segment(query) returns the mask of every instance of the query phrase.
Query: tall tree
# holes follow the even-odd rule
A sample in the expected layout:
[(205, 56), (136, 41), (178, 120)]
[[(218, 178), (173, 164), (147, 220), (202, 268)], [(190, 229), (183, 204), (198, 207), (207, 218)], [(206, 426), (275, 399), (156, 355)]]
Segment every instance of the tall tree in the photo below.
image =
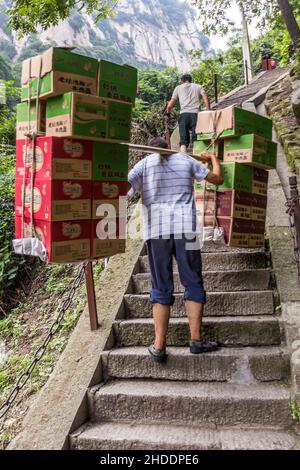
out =
[[(300, 15), (300, 0), (236, 0), (237, 5), (244, 13), (246, 18), (250, 21), (254, 18), (259, 19), (263, 27), (268, 21), (271, 22), (278, 18), (281, 14), (292, 40), (295, 45), (300, 41), (300, 28), (296, 19), (296, 15)], [(192, 0), (192, 3), (198, 7), (201, 12), (201, 18), (205, 32), (210, 33), (227, 33), (234, 22), (228, 17), (228, 11), (232, 5), (232, 0)]]
[(117, 0), (13, 0), (10, 8), (6, 12), (9, 18), (8, 26), (12, 29), (18, 32), (19, 36), (35, 33), (40, 29), (45, 30), (51, 26), (57, 25), (60, 21), (68, 18), (74, 9), (78, 11), (84, 10), (88, 13), (93, 15), (95, 22), (113, 15), (115, 5), (117, 4)]
[(288, 31), (291, 38), (294, 44), (297, 44), (300, 40), (300, 29), (295, 17), (292, 6), (288, 0), (277, 0), (281, 12)]

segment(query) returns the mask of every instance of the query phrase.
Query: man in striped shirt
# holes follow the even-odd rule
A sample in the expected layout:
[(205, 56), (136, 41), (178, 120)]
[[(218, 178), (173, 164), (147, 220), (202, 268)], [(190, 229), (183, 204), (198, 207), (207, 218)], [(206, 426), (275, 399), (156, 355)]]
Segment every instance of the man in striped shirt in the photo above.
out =
[[(196, 212), (193, 186), (194, 180), (199, 181), (205, 180), (216, 185), (222, 184), (223, 178), (219, 161), (214, 154), (206, 154), (212, 165), (212, 172), (188, 155), (180, 153), (164, 156), (157, 153), (148, 156), (142, 160), (130, 171), (128, 179), (131, 186), (129, 197), (138, 192), (141, 193), (143, 208), (144, 236), (147, 243), (152, 285), (150, 300), (153, 306), (153, 315), (155, 327), (155, 343), (149, 347), (149, 353), (155, 362), (163, 362), (166, 357), (166, 337), (170, 314), (170, 307), (174, 302), (174, 292), (172, 263), (173, 255), (176, 259), (181, 282), (186, 290), (184, 295), (191, 336), (190, 347), (191, 353), (209, 352), (217, 349), (217, 343), (203, 339), (201, 333), (201, 326), (203, 309), (206, 299), (202, 277), (201, 255), (199, 245), (198, 232), (196, 224)], [(167, 148), (166, 140), (156, 137), (149, 145), (162, 148)]]

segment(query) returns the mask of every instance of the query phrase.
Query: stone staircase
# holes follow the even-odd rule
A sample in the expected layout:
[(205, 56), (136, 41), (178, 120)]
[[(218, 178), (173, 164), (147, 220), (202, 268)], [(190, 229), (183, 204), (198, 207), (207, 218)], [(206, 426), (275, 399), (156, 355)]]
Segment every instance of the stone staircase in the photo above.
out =
[(290, 359), (284, 343), (284, 336), (274, 301), (275, 293), (268, 258), (263, 250), (218, 249), (203, 252), (204, 279), (208, 297), (203, 324), (205, 336), (219, 340), (222, 348), (212, 354), (190, 355), (188, 347), (188, 323), (184, 313), (183, 290), (174, 266), (176, 299), (173, 309), (167, 341), (168, 346), (168, 361), (162, 365), (154, 364), (148, 356), (147, 347), (153, 340), (153, 325), (148, 297), (150, 286), (149, 268), (146, 253), (142, 253), (127, 292), (124, 297), (123, 308), (114, 326), (115, 348), (105, 352), (102, 358), (104, 382), (88, 390), (89, 421), (70, 436), (70, 446), (74, 449), (162, 449), (292, 449), (295, 445), (290, 408), (290, 391), (289, 387)]

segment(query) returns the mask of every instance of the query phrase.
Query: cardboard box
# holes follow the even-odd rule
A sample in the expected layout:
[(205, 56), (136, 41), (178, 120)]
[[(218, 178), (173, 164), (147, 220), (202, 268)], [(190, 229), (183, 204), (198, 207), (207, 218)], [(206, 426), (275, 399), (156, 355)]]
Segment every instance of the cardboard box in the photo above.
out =
[(252, 248), (263, 247), (265, 242), (264, 236), (265, 230), (265, 223), (251, 220), (247, 220), (231, 218), (218, 217), (217, 220), (220, 227), (224, 229), (225, 241), (228, 246)]
[[(46, 222), (48, 221), (35, 220), (34, 223), (37, 236), (42, 240), (46, 248), (49, 262), (65, 263), (89, 259), (91, 254), (91, 245), (90, 241), (91, 225), (91, 221), (82, 221)], [(15, 239), (22, 238), (22, 217), (15, 217)], [(32, 228), (30, 219), (24, 218), (24, 238), (32, 237)]]
[(107, 60), (100, 60), (99, 63), (98, 88), (98, 94), (100, 97), (109, 98), (130, 103), (134, 106), (137, 92), (137, 69), (127, 65), (121, 65), (106, 61)]
[(93, 181), (93, 199), (102, 199), (104, 200), (117, 199), (121, 196), (126, 196), (128, 191), (128, 181)]
[(118, 217), (127, 217), (127, 198), (128, 197), (124, 196), (117, 199), (94, 199), (92, 202), (92, 219), (101, 219), (106, 216), (111, 217), (117, 216)]
[[(209, 152), (213, 152), (213, 147), (210, 140), (198, 140), (193, 143), (193, 154), (195, 157), (200, 156), (204, 153)], [(218, 159), (223, 160), (224, 145), (224, 141), (219, 139), (217, 143), (216, 141), (216, 152)]]
[[(88, 181), (38, 179), (34, 181), (33, 202), (33, 212), (34, 218), (39, 220), (54, 221), (91, 219), (91, 202), (92, 192), (91, 183)], [(16, 216), (21, 216), (23, 208), (22, 200), (23, 198), (23, 178), (16, 178), (15, 206), (15, 212)], [(32, 192), (30, 178), (25, 181), (25, 199), (24, 210), (25, 217), (30, 217), (31, 211), (31, 202)]]
[[(86, 140), (77, 140), (64, 138), (50, 137), (37, 137), (35, 147), (35, 178), (44, 179), (50, 178), (55, 179), (64, 179), (68, 178), (72, 179), (91, 180), (92, 176), (92, 165), (93, 143)], [(26, 159), (26, 178), (29, 178), (31, 174), (33, 151), (32, 140), (28, 139), (24, 139), (16, 141), (16, 178), (22, 178), (24, 174), (24, 164)]]
[(253, 172), (252, 183), (252, 193), (264, 196), (267, 196), (268, 190), (268, 181), (269, 175), (268, 171), (265, 170), (260, 168), (255, 167), (251, 167)]
[(270, 169), (276, 169), (277, 155), (277, 143), (259, 136), (252, 134), (248, 134), (236, 138), (228, 139), (224, 142), (224, 162), (230, 162), (249, 163), (261, 168)]
[(246, 192), (234, 190), (220, 190), (216, 191), (208, 190), (196, 193), (195, 199), (198, 218), (204, 212), (204, 216), (230, 217), (235, 218), (261, 221), (265, 222), (266, 217), (267, 197)]
[(113, 256), (117, 254), (124, 253), (126, 250), (126, 240), (122, 240), (118, 239), (114, 240), (109, 239), (105, 240), (94, 239), (92, 246), (92, 255), (93, 259), (99, 259)]
[(108, 213), (115, 212), (117, 216), (127, 217), (127, 189), (128, 183), (124, 181), (118, 182), (110, 182), (94, 181), (92, 195), (93, 199), (92, 208), (92, 218), (95, 219), (103, 218), (105, 214), (103, 212), (108, 204), (112, 206)]
[(70, 91), (96, 95), (97, 90), (98, 63), (97, 59), (83, 56), (63, 48), (50, 48), (42, 54), (24, 61), (22, 67), (22, 92), (21, 97), (22, 101), (38, 96), (44, 98), (63, 94)]
[(92, 258), (98, 258), (111, 256), (118, 253), (124, 253), (126, 246), (126, 218), (114, 218), (110, 219), (106, 217), (100, 220), (96, 220), (92, 221)]
[(41, 133), (45, 133), (46, 127), (46, 104), (43, 102), (39, 102), (37, 106), (36, 101), (32, 101), (29, 107), (29, 103), (27, 102), (17, 104), (16, 109), (16, 139), (24, 139), (26, 134), (30, 132)]
[(129, 151), (128, 147), (124, 145), (99, 142), (94, 142), (93, 161), (93, 180), (105, 182), (109, 181), (114, 182), (123, 182), (128, 180), (128, 165)]
[(220, 134), (220, 138), (224, 138), (236, 136), (240, 136), (246, 134), (255, 134), (270, 140), (272, 139), (272, 120), (260, 115), (241, 108), (231, 106), (229, 107), (215, 111), (203, 111), (199, 112), (196, 130), (198, 140), (209, 140), (213, 137), (215, 133)]
[[(222, 161), (221, 166), (224, 178), (223, 184), (217, 187), (217, 186), (206, 183), (206, 188), (213, 190), (228, 190), (226, 189), (238, 190), (266, 196), (268, 188), (268, 171), (248, 165), (237, 163), (223, 163)], [(195, 191), (203, 189), (205, 183), (201, 182), (195, 182), (194, 187)]]
[(127, 103), (105, 99), (95, 96), (88, 95), (80, 93), (66, 93), (64, 94), (47, 100), (46, 111), (46, 135), (61, 137), (74, 137), (87, 139), (113, 142), (118, 141), (122, 142), (130, 140), (131, 119), (132, 109), (131, 105)]

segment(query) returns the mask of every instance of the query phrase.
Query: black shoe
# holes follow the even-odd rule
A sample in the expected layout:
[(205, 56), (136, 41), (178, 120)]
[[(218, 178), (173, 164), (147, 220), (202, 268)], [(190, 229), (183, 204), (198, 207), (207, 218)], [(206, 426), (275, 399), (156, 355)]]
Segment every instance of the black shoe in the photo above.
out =
[(199, 341), (192, 340), (194, 341), (190, 341), (190, 352), (193, 354), (200, 354), (200, 353), (216, 351), (219, 347), (218, 343), (214, 341), (204, 340), (197, 340)]
[(163, 363), (166, 359), (167, 358), (166, 349), (160, 350), (155, 348), (154, 345), (150, 345), (152, 346), (149, 346), (148, 351), (153, 361), (157, 363)]

